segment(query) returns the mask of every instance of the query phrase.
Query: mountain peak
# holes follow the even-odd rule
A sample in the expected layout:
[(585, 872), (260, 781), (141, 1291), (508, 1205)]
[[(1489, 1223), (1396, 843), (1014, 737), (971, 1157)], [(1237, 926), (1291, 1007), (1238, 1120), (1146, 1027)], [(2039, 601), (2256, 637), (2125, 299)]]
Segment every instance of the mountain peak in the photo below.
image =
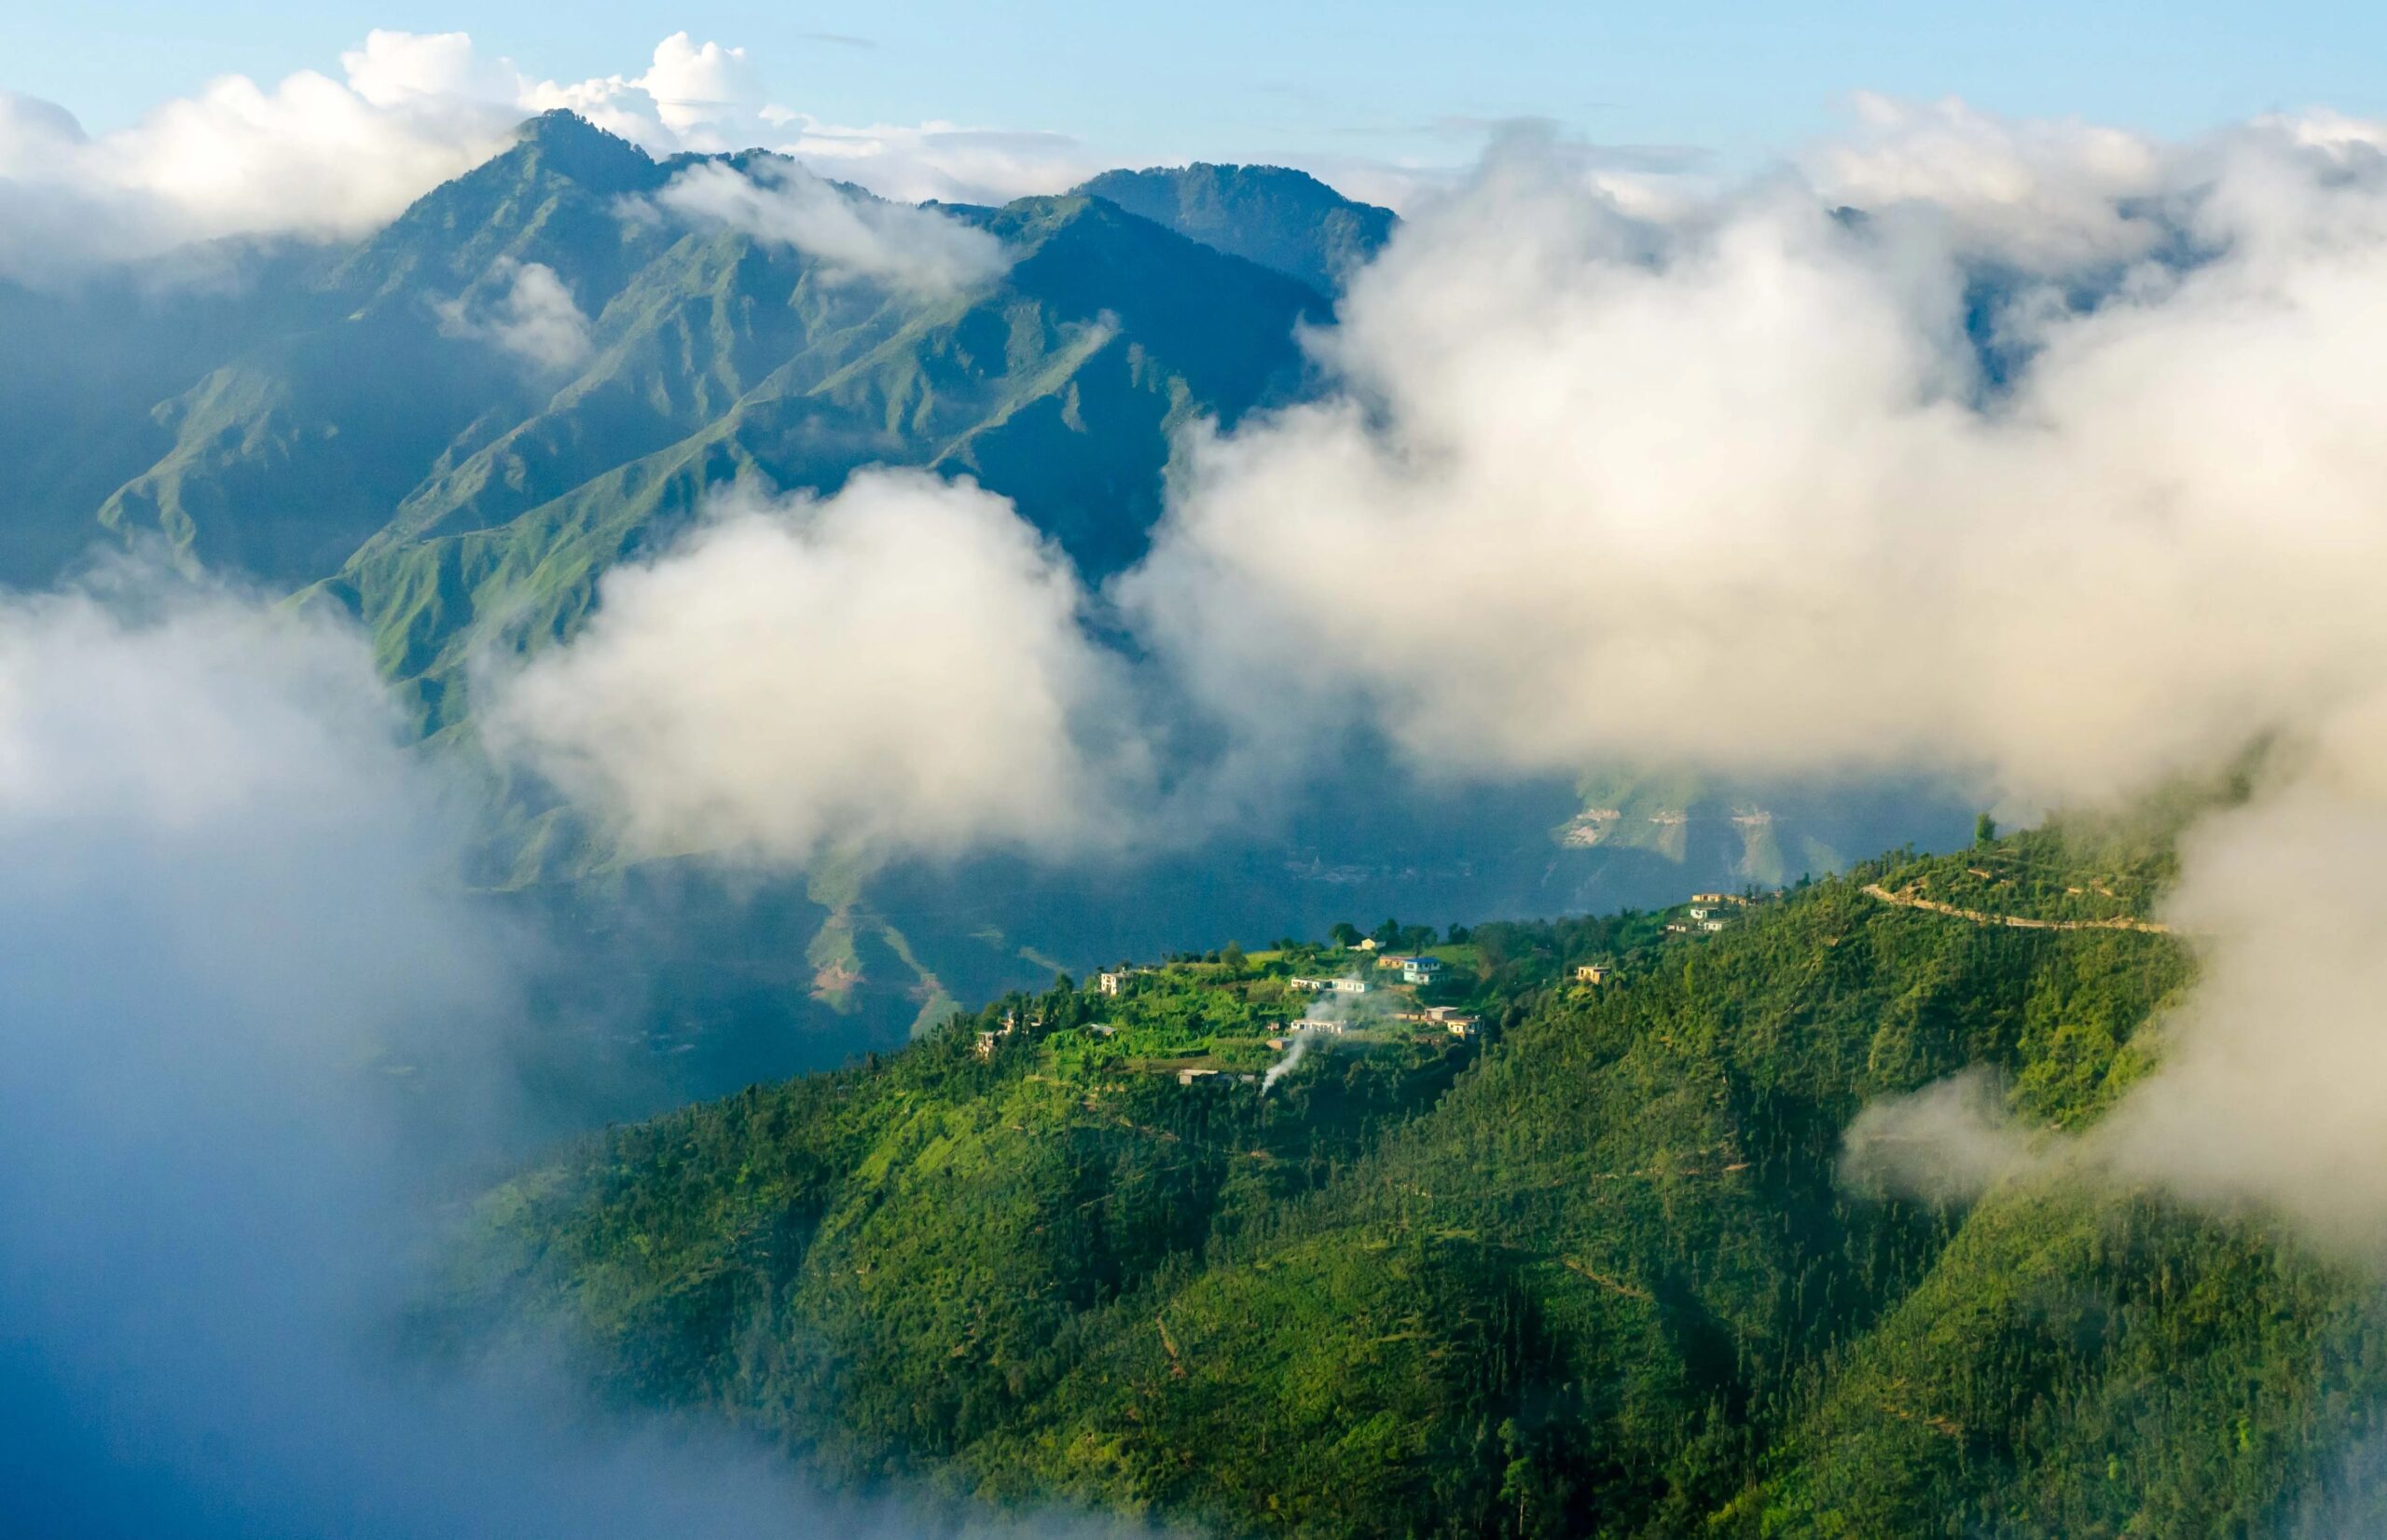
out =
[(1329, 296), (1338, 293), (1349, 270), (1368, 260), (1388, 237), (1396, 218), (1390, 211), (1346, 198), (1308, 173), (1282, 166), (1195, 163), (1186, 166), (1112, 171), (1097, 175), (1074, 190), (1101, 199), (1201, 242), (1283, 272)]
[(629, 191), (652, 180), (654, 160), (635, 144), (602, 129), (569, 109), (551, 109), (523, 122), (517, 130), (516, 146), (509, 156), (528, 158), (546, 168), (599, 191)]

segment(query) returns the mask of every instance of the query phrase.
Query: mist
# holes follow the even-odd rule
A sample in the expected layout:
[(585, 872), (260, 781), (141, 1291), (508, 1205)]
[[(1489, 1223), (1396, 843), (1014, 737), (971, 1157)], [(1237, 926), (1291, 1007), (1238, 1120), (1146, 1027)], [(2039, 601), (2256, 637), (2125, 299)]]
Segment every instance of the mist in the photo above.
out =
[[(2185, 145), (2071, 124), (2009, 124), (1963, 107), (1869, 103), (1851, 139), (1742, 186), (1606, 171), (1530, 132), (1498, 146), (1468, 185), (1414, 213), (1310, 347), (1338, 386), (1320, 400), (1187, 442), (1152, 556), (1113, 591), (1139, 633), (1249, 756), (1297, 758), (1338, 722), (1379, 731), (1424, 773), (1488, 780), (1622, 761), (1822, 779), (1922, 771), (2011, 811), (2117, 805), (2176, 776), (2211, 774), (2259, 740), (2277, 749), (2250, 805), (2189, 834), (2170, 916), (2203, 951), (2208, 983), (2162, 1029), (2167, 1057), (2095, 1140), (2106, 1168), (2201, 1201), (2268, 1203), (2324, 1234), (2387, 1241), (2374, 1154), (2387, 1132), (2379, 966), (2387, 914), (2370, 892), (2387, 806), (2376, 721), (2387, 689), (2387, 617), (2367, 593), (2387, 552), (2387, 401), (2369, 383), (2387, 313), (2387, 163), (2376, 128), (2324, 117), (2258, 121)], [(1940, 1134), (1935, 1165), (1898, 1177), (1931, 1196), (1974, 1189), (2021, 1155), (1974, 1088), (1954, 1087), (1872, 1120)]]
[(720, 162), (702, 163), (683, 171), (654, 199), (654, 205), (685, 221), (727, 228), (804, 254), (832, 275), (870, 280), (890, 288), (928, 296), (945, 296), (1000, 278), (1011, 263), (999, 239), (938, 210), (880, 200), (857, 190), (843, 188), (793, 162), (757, 158), (739, 170)]
[[(757, 62), (742, 48), (676, 33), (657, 42), (642, 70), (561, 80), (476, 47), (469, 34), (374, 29), (326, 69), (303, 69), (273, 81), (225, 75), (189, 95), (161, 101), (131, 124), (93, 133), (64, 105), (0, 89), (0, 277), (48, 286), (77, 283), (97, 265), (148, 261), (196, 241), (352, 239), (382, 227), (416, 199), (506, 149), (526, 116), (567, 109), (656, 155), (718, 154), (758, 146), (781, 149), (892, 199), (1000, 202), (1024, 194), (1058, 192), (1098, 169), (1067, 135), (948, 123), (840, 125), (768, 100)], [(960, 224), (937, 235), (932, 213), (851, 213), (821, 199), (835, 191), (798, 167), (781, 186), (766, 178), (739, 190), (699, 177), (687, 195), (718, 213), (745, 209), (780, 232), (831, 245), (850, 262), (878, 257), (912, 282), (1000, 265), (992, 241)], [(880, 227), (907, 218), (938, 254), (923, 261), (918, 241), (889, 243)]]
[(555, 1131), (528, 1115), (512, 1069), (527, 1031), (516, 982), (540, 943), (462, 896), (456, 880), (469, 823), (442, 776), (403, 742), (361, 638), (349, 628), (123, 569), (74, 591), (0, 605), (0, 969), (9, 980), (0, 1079), (0, 1469), (12, 1535), (717, 1536), (944, 1532), (966, 1518), (820, 1497), (780, 1455), (724, 1430), (600, 1409), (570, 1370), (570, 1343), (463, 1368), (408, 1350), (401, 1322), (433, 1282), (473, 1194)]
[(499, 751), (533, 764), (613, 821), (638, 853), (718, 852), (729, 858), (796, 865), (825, 856), (856, 861), (1005, 847), (1057, 856), (1122, 842), (1145, 763), (1118, 662), (1081, 623), (1085, 598), (1066, 558), (1004, 501), (972, 485), (905, 472), (870, 472), (829, 498), (779, 497), (752, 483), (718, 492), (707, 519), (680, 545), (603, 579), (599, 612), (577, 638), (502, 677), (488, 733)]
[(548, 266), (505, 258), (494, 263), (476, 290), (435, 307), (442, 331), (447, 335), (486, 340), (539, 373), (565, 370), (583, 362), (592, 351), (588, 319), (562, 279)]
[[(517, 681), (513, 716), (542, 763), (656, 849), (714, 848), (801, 862), (844, 828), (885, 850), (1084, 852), (1153, 825), (1194, 830), (1281, 797), (1358, 742), (1383, 742), (1418, 777), (1462, 784), (1566, 777), (1621, 762), (1823, 786), (1922, 774), (2011, 814), (2113, 805), (2270, 743), (2277, 751), (2250, 807), (2188, 838), (2175, 922), (2206, 949), (2211, 983), (2164, 1030), (2173, 1056), (2113, 1120), (2110, 1161), (2192, 1197), (2273, 1202), (2325, 1229), (2387, 1224), (2362, 1166), (2387, 1126), (2361, 1093), (2382, 1041), (2369, 957), (2387, 918), (2358, 885), (2386, 806), (2368, 727), (2387, 692), (2387, 615), (2370, 591), (2387, 557), (2387, 398), (2371, 386), (2387, 294), (2387, 130), (2322, 114), (2251, 121), (2189, 143), (1863, 98), (1850, 133), (1740, 184), (1590, 157), (1538, 130), (1511, 133), (1461, 186), (1423, 200), (1307, 346), (1326, 385), (1316, 400), (1185, 433), (1150, 556), (1093, 597), (968, 486), (869, 479), (802, 514), (726, 518), (678, 554), (615, 579), (589, 632)], [(945, 598), (903, 609), (917, 569)]]

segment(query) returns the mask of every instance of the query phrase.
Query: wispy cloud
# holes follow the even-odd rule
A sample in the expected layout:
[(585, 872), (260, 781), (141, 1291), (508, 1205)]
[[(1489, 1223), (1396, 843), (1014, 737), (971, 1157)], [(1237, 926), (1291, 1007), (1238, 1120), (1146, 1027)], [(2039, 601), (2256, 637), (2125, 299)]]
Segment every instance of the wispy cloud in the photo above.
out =
[(521, 262), (503, 258), (488, 274), (490, 292), (469, 294), (437, 306), (442, 329), (449, 335), (488, 340), (540, 372), (558, 372), (578, 364), (588, 356), (592, 346), (588, 320), (559, 276), (545, 264)]
[[(304, 70), (273, 84), (225, 76), (194, 96), (161, 103), (131, 127), (92, 136), (62, 106), (0, 91), (0, 277), (65, 279), (89, 263), (150, 256), (190, 242), (237, 236), (352, 237), (386, 223), (418, 197), (504, 149), (524, 117), (566, 108), (657, 155), (778, 147), (891, 198), (983, 201), (1062, 189), (1095, 169), (1066, 136), (944, 123), (837, 126), (769, 101), (758, 62), (742, 48), (676, 34), (660, 41), (642, 71), (572, 80), (550, 79), (476, 49), (468, 34), (376, 31), (339, 59), (338, 73)], [(831, 46), (867, 47), (867, 39), (821, 34)]]
[(1009, 268), (1009, 257), (996, 236), (939, 211), (881, 200), (870, 195), (842, 188), (792, 161), (756, 158), (741, 169), (721, 162), (701, 163), (683, 172), (653, 199), (655, 206), (684, 220), (721, 226), (800, 252), (832, 271), (923, 294), (948, 294), (991, 282)]

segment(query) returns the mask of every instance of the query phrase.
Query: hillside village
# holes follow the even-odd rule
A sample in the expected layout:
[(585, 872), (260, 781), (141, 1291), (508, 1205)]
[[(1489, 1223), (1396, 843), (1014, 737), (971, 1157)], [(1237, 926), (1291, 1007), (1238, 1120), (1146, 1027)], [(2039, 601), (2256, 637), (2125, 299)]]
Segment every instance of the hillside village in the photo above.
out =
[[(988, 1065), (1030, 1051), (1056, 1071), (1170, 1078), (1181, 1086), (1262, 1087), (1300, 1061), (1286, 1056), (1315, 1048), (1379, 1056), (1399, 1069), (1466, 1055), (1499, 1030), (1497, 996), (1512, 995), (1512, 978), (1497, 993), (1489, 984), (1495, 972), (1514, 974), (1517, 960), (1501, 954), (1497, 940), (1509, 927), (1454, 928), (1446, 934), (1389, 921), (1367, 936), (1344, 924), (1324, 942), (1282, 942), (1249, 954), (1237, 945), (1152, 965), (1121, 964), (1098, 971), (1082, 985), (1063, 974), (1044, 996), (1014, 996), (990, 1006), (969, 1024), (975, 1059)], [(1624, 948), (1602, 941), (1581, 956), (1537, 957), (1535, 966), (1553, 989), (1609, 988), (1622, 984), (1642, 956), (1676, 937), (1695, 941), (1728, 930), (1765, 899), (1751, 893), (1699, 892), (1670, 910), (1623, 917)]]

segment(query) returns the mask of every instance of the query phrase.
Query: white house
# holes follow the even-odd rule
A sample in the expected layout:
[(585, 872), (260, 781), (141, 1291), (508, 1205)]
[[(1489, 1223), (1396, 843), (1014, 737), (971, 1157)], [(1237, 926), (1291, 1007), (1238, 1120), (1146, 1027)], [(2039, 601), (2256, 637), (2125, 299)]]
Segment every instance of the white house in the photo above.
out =
[(1097, 976), (1097, 991), (1101, 996), (1115, 997), (1123, 993), (1131, 975), (1125, 970), (1099, 972)]
[(1357, 978), (1339, 978), (1330, 982), (1332, 992), (1354, 995), (1362, 995), (1370, 992), (1371, 986), (1367, 980)]
[(1596, 964), (1578, 965), (1573, 973), (1578, 982), (1596, 985), (1604, 983), (1612, 970), (1607, 966)]

